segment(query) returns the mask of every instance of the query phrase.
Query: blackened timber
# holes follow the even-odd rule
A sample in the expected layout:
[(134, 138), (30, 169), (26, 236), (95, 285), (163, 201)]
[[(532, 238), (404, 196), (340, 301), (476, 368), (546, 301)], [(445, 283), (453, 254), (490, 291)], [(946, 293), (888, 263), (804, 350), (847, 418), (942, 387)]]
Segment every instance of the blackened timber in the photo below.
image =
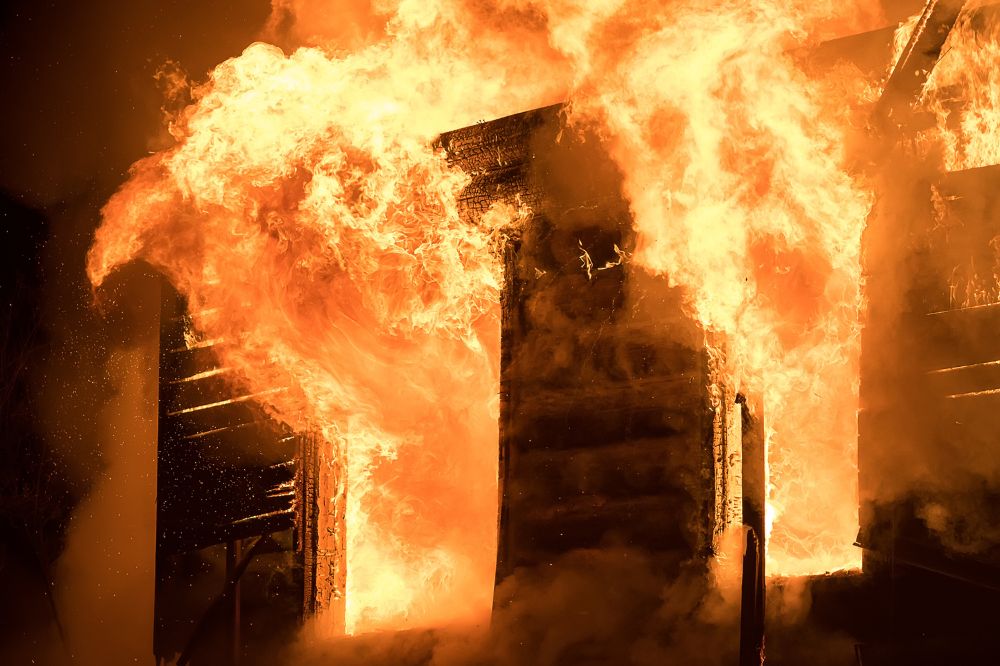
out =
[(562, 105), (555, 105), (444, 133), (437, 142), (446, 151), (449, 161), (460, 166), (472, 179), (461, 195), (461, 201), (469, 213), (480, 214), (497, 202), (516, 204), (519, 200), (536, 208), (542, 191), (532, 184), (532, 164), (536, 160), (535, 147), (540, 143), (544, 145), (555, 141)]
[(761, 409), (758, 404), (751, 408), (745, 399), (740, 399), (743, 408), (742, 465), (743, 517), (746, 533), (741, 592), (740, 655), (740, 666), (761, 666), (764, 657), (766, 570), (766, 534), (765, 515), (767, 484), (766, 467), (766, 447)]
[[(234, 601), (238, 599), (240, 580), (255, 557), (269, 548), (277, 547), (274, 541), (268, 536), (258, 536), (248, 548), (238, 550), (234, 546), (227, 554), (226, 576), (221, 592), (202, 615), (196, 624), (187, 642), (176, 661), (177, 666), (185, 666), (190, 663), (195, 652), (211, 624), (218, 621), (220, 612), (226, 609), (235, 614)], [(238, 645), (230, 643), (230, 656), (235, 663), (239, 651)], [(229, 635), (231, 640), (235, 640), (235, 631)], [(230, 615), (227, 620), (236, 620), (235, 615)]]
[[(575, 549), (611, 546), (643, 550), (663, 567), (709, 553), (712, 531), (712, 432), (703, 331), (683, 312), (681, 293), (661, 278), (652, 279), (622, 260), (619, 251), (630, 252), (634, 241), (631, 216), (621, 193), (621, 175), (595, 136), (582, 138), (577, 128), (566, 128), (561, 107), (554, 106), (447, 133), (439, 141), (451, 163), (463, 169), (472, 179), (460, 200), (471, 221), (495, 202), (529, 204), (532, 219), (514, 231), (504, 251), (505, 283), (502, 293), (499, 540), (497, 572), (498, 582), (518, 567), (544, 565)], [(607, 270), (587, 272), (585, 256), (596, 266), (615, 265)]]
[(931, 72), (941, 56), (941, 51), (962, 10), (968, 4), (967, 0), (928, 0), (911, 36), (894, 67), (889, 77), (875, 111), (876, 122), (901, 127), (909, 121), (912, 106), (916, 101)]

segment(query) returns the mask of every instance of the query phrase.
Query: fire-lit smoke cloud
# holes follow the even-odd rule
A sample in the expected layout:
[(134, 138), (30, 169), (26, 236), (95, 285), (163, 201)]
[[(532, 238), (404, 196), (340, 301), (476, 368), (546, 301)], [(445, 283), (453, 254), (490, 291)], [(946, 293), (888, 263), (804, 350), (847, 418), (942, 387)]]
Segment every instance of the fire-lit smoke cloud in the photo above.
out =
[(594, 127), (621, 169), (639, 240), (635, 261), (688, 290), (690, 311), (708, 328), (726, 334), (731, 382), (761, 396), (770, 435), (771, 568), (790, 575), (857, 565), (856, 424), (860, 314), (860, 238), (873, 196), (869, 184), (848, 169), (850, 136), (863, 122), (867, 87), (847, 68), (807, 76), (797, 60), (803, 47), (880, 24), (869, 3), (762, 0), (755, 2), (532, 1), (526, 0), (346, 3), (281, 0), (264, 34), (283, 48), (260, 43), (218, 66), (171, 125), (175, 146), (136, 163), (131, 178), (108, 204), (87, 265), (94, 284), (138, 256), (165, 272), (186, 296), (205, 336), (234, 342), (221, 353), (276, 415), (293, 427), (314, 430), (347, 462), (347, 621), (349, 630), (424, 625), (472, 617), (490, 608), (496, 522), (496, 420), (500, 270), (494, 250), (507, 226), (520, 223), (524, 212), (498, 206), (481, 219), (467, 220), (456, 201), (466, 179), (430, 147), (441, 131), (565, 99), (572, 103), (571, 121)]

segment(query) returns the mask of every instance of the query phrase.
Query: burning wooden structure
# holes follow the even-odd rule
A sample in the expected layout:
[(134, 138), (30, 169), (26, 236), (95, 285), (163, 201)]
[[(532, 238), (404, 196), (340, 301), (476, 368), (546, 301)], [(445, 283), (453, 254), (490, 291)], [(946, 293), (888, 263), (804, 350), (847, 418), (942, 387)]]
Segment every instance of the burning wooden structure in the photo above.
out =
[[(750, 527), (744, 572), (741, 663), (761, 662), (764, 604), (764, 441), (759, 416), (717, 381), (705, 332), (683, 311), (683, 292), (632, 268), (628, 258), (634, 241), (629, 210), (620, 193), (620, 176), (595, 139), (568, 131), (558, 105), (449, 132), (438, 140), (448, 159), (472, 177), (461, 199), (471, 218), (498, 202), (529, 205), (534, 215), (503, 249), (506, 274), (502, 326), (498, 582), (520, 567), (544, 566), (576, 548), (636, 548), (651, 554), (667, 576), (676, 573), (681, 562), (708, 561), (724, 528), (742, 523)], [(863, 663), (917, 663), (915, 652), (930, 660), (981, 656), (989, 651), (976, 635), (988, 626), (1000, 581), (995, 488), (970, 475), (958, 483), (914, 485), (928, 476), (961, 478), (967, 469), (995, 464), (995, 416), (1000, 386), (1000, 348), (993, 333), (1000, 322), (1000, 293), (994, 293), (999, 175), (994, 167), (943, 175), (892, 153), (920, 121), (911, 114), (912, 101), (938, 56), (962, 3), (931, 2), (910, 45), (894, 70), (873, 124), (887, 137), (888, 164), (897, 171), (881, 197), (866, 238), (868, 314), (864, 338), (859, 437), (861, 516), (858, 546), (865, 550), (865, 570), (814, 579), (816, 622), (855, 636)], [(275, 551), (291, 581), (302, 613), (330, 600), (330, 580), (344, 575), (334, 552), (320, 555), (326, 512), (311, 438), (282, 431), (252, 407), (252, 396), (234, 395), (211, 359), (212, 342), (185, 335), (184, 314), (175, 301), (163, 315), (158, 536), (158, 654), (165, 657), (191, 643), (191, 618), (168, 618), (170, 587), (184, 577), (185, 553), (213, 544), (229, 543), (223, 592), (216, 602), (235, 626), (239, 609), (237, 580), (256, 553)], [(838, 40), (817, 50), (816, 60), (883, 52), (892, 30)], [(985, 531), (974, 553), (955, 545), (954, 530)], [(886, 487), (885, 470), (894, 466), (911, 476), (896, 489)], [(929, 590), (951, 603), (943, 609), (926, 598)], [(961, 521), (971, 507), (984, 524)]]
[(630, 213), (621, 193), (621, 176), (596, 137), (566, 128), (562, 106), (554, 106), (446, 133), (439, 139), (450, 160), (473, 178), (461, 198), (470, 215), (482, 214), (493, 202), (528, 203), (533, 216), (506, 245), (502, 329), (498, 583), (521, 567), (551, 566), (561, 555), (577, 549), (619, 547), (653, 554), (667, 579), (677, 575), (681, 564), (710, 558), (726, 528), (743, 521), (750, 527), (748, 563), (747, 651), (760, 653), (763, 627), (764, 444), (759, 421), (719, 382), (706, 333), (683, 308), (683, 292), (628, 263), (634, 237)]

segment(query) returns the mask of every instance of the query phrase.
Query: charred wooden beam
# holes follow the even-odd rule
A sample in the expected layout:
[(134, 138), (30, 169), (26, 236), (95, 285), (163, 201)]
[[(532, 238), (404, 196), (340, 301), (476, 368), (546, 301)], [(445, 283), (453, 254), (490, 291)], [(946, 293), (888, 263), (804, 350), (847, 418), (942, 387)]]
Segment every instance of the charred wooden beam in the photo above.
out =
[(738, 396), (743, 408), (742, 455), (743, 467), (742, 477), (743, 507), (743, 519), (746, 530), (746, 541), (743, 565), (740, 636), (740, 666), (760, 666), (764, 661), (766, 572), (766, 542), (765, 519), (767, 485), (765, 439), (761, 409), (757, 406), (751, 407), (743, 396)]
[(943, 46), (964, 7), (968, 4), (967, 0), (928, 0), (909, 40), (887, 81), (882, 95), (875, 109), (875, 123), (883, 128), (902, 127), (910, 121), (912, 106), (917, 100), (930, 74), (940, 57)]
[(309, 495), (305, 500), (309, 503), (308, 512), (312, 516), (310, 538), (311, 560), (308, 573), (311, 580), (307, 582), (314, 596), (311, 602), (311, 610), (318, 619), (317, 627), (328, 635), (342, 635), (346, 628), (346, 539), (347, 463), (345, 453), (312, 436), (307, 472), (311, 477)]

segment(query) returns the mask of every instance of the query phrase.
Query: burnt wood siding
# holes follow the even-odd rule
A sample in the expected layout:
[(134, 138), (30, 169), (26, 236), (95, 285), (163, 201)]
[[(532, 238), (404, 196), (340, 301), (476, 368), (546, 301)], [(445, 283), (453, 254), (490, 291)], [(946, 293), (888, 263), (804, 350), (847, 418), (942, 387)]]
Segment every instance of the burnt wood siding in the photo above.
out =
[[(499, 581), (518, 567), (545, 564), (574, 549), (614, 546), (644, 549), (665, 562), (678, 562), (709, 551), (713, 525), (712, 411), (707, 390), (709, 379), (703, 331), (681, 311), (681, 291), (668, 288), (664, 278), (650, 278), (627, 263), (598, 270), (621, 259), (614, 247), (629, 253), (634, 240), (629, 211), (620, 193), (620, 175), (595, 138), (582, 136), (564, 126), (558, 105), (444, 134), (440, 140), (451, 161), (472, 176), (461, 200), (472, 222), (494, 202), (525, 203), (533, 210), (530, 221), (509, 239), (504, 249), (505, 281), (502, 303)], [(588, 277), (584, 251), (593, 265)]]
[[(1000, 474), (1000, 305), (997, 290), (1000, 286), (1000, 195), (1000, 167), (991, 167), (947, 174), (935, 183), (920, 182), (907, 192), (906, 201), (927, 201), (926, 207), (900, 219), (887, 215), (875, 223), (896, 225), (890, 249), (876, 249), (878, 261), (871, 261), (867, 284), (870, 301), (862, 365), (862, 410), (859, 416), (859, 458), (863, 501), (861, 543), (873, 551), (943, 572), (974, 571), (987, 563), (994, 568), (993, 578), (1000, 581), (1000, 496), (995, 487)], [(974, 297), (966, 287), (977, 284), (992, 288), (993, 293)], [(937, 521), (927, 512), (930, 506), (940, 513)]]

